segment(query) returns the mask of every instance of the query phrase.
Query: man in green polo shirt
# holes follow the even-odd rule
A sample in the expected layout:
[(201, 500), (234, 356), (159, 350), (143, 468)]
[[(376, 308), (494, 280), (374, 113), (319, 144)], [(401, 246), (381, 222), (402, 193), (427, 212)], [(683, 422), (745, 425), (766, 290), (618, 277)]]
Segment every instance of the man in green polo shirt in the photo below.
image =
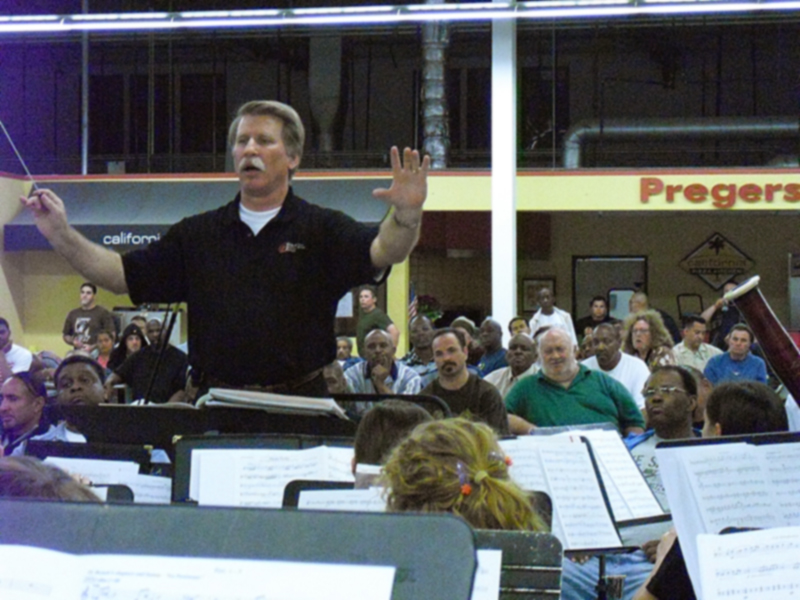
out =
[(618, 382), (603, 372), (590, 370), (576, 362), (573, 343), (568, 333), (558, 328), (552, 328), (539, 338), (539, 354), (543, 366), (539, 373), (521, 380), (511, 389), (506, 398), (511, 433), (519, 435), (529, 434), (536, 426), (545, 427), (610, 422), (614, 423), (623, 435), (643, 433), (644, 423), (641, 414), (629, 392)]

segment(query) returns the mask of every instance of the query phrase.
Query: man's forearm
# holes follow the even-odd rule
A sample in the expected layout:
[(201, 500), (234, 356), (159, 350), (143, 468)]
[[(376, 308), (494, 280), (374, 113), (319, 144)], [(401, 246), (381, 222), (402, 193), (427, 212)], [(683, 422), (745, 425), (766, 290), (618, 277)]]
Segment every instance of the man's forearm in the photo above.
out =
[(373, 242), (371, 249), (371, 257), (373, 265), (379, 269), (383, 269), (393, 264), (404, 262), (415, 246), (419, 237), (422, 215), (422, 209), (405, 209), (400, 212), (393, 208), (381, 224), (378, 235)]
[(116, 253), (90, 241), (70, 226), (63, 234), (49, 240), (56, 252), (66, 259), (71, 266), (88, 280), (107, 290), (117, 294), (126, 294), (128, 291), (125, 279), (121, 256)]
[(535, 428), (535, 426), (524, 419), (515, 415), (509, 414), (508, 419), (509, 429), (512, 435), (529, 435)]

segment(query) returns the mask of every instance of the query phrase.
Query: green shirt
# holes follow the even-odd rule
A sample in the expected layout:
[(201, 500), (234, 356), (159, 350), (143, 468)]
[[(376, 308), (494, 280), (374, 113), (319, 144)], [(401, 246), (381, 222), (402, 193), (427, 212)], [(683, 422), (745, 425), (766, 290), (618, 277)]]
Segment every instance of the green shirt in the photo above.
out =
[(620, 431), (624, 432), (628, 427), (644, 427), (644, 422), (641, 414), (629, 392), (618, 382), (603, 372), (590, 370), (583, 365), (579, 365), (579, 371), (575, 378), (567, 388), (549, 379), (541, 372), (520, 380), (510, 391), (506, 397), (506, 406), (509, 413), (516, 415), (535, 425), (544, 427), (609, 422), (614, 423)]

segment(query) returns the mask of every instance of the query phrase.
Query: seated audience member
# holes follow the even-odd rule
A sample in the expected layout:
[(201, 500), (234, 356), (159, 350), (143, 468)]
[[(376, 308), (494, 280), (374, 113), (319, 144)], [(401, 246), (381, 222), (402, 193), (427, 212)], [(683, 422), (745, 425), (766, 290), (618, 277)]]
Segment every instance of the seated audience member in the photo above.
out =
[(497, 322), (487, 317), (481, 325), (479, 332), (480, 343), (484, 353), (478, 365), (479, 376), (484, 377), (495, 370), (509, 366), (506, 360), (506, 350), (502, 346), (502, 330), (501, 325)]
[(602, 371), (621, 383), (630, 393), (640, 410), (644, 409), (645, 402), (642, 391), (647, 380), (650, 375), (650, 371), (644, 361), (637, 357), (621, 352), (622, 340), (618, 328), (611, 324), (602, 324), (596, 327), (591, 337), (594, 356), (583, 360), (581, 364), (592, 370)]
[(576, 356), (581, 361), (589, 359), (595, 355), (593, 343), (593, 338), (592, 333), (583, 337), (578, 350)]
[(112, 372), (123, 364), (127, 358), (137, 352), (142, 348), (147, 346), (147, 341), (142, 330), (138, 325), (131, 323), (124, 330), (117, 345), (112, 352), (106, 367)]
[(144, 314), (138, 314), (131, 318), (130, 323), (137, 326), (142, 331), (146, 330), (147, 319)]
[(353, 347), (353, 343), (352, 339), (346, 336), (337, 336), (337, 342), (336, 358), (343, 370), (344, 370), (362, 361), (361, 357), (356, 357), (352, 356)]
[(484, 424), (458, 418), (420, 424), (392, 452), (383, 469), (383, 480), (386, 490), (388, 511), (443, 512), (457, 514), (475, 528), (507, 530), (546, 531), (546, 526), (527, 495), (509, 476), (506, 458), (492, 430)]
[(334, 360), (323, 368), (323, 374), (329, 394), (345, 394), (349, 393), (342, 368), (338, 360)]
[(523, 377), (534, 374), (540, 369), (536, 364), (537, 353), (533, 340), (523, 332), (512, 336), (506, 355), (509, 366), (489, 373), (483, 380), (497, 388), (504, 399), (512, 387)]
[(114, 335), (111, 331), (103, 330), (98, 332), (96, 340), (97, 340), (96, 349), (97, 355), (95, 359), (102, 367), (107, 368), (111, 354), (114, 348)]
[(398, 443), (405, 439), (418, 424), (433, 420), (429, 412), (417, 404), (401, 400), (390, 399), (377, 403), (365, 413), (358, 425), (355, 436), (352, 468), (356, 481), (356, 488), (363, 488), (376, 483), (377, 476), (370, 474), (359, 474), (357, 465), (383, 465), (391, 452)]
[(725, 300), (724, 295), (738, 287), (738, 283), (734, 279), (724, 284), (722, 291), (722, 296), (701, 313), (701, 317), (703, 317), (709, 325), (711, 333), (711, 343), (723, 351), (727, 349), (727, 340), (729, 332), (733, 325), (744, 322), (744, 318), (735, 303)]
[(485, 422), (500, 434), (506, 434), (508, 430), (508, 419), (501, 395), (496, 388), (467, 370), (467, 354), (466, 339), (458, 329), (447, 328), (438, 330), (435, 334), (432, 344), (438, 372), (438, 377), (422, 390), (420, 394), (440, 397), (449, 407), (454, 415), (463, 415)]
[(461, 331), (466, 340), (468, 351), (468, 364), (470, 372), (478, 373), (477, 366), (485, 351), (476, 338), (477, 334), (477, 329), (475, 324), (471, 319), (461, 316), (453, 320), (450, 327)]
[(424, 315), (417, 315), (410, 320), (409, 327), (409, 338), (413, 349), (399, 361), (414, 371), (421, 377), (421, 386), (424, 387), (436, 377), (436, 364), (433, 359), (432, 340), (435, 331), (429, 318)]
[(703, 370), (710, 359), (722, 353), (721, 350), (710, 344), (705, 343), (707, 329), (705, 319), (696, 315), (689, 315), (683, 318), (682, 342), (673, 347), (673, 352), (677, 365)]
[[(97, 406), (104, 402), (104, 393), (103, 384), (105, 377), (105, 370), (95, 361), (89, 357), (81, 354), (74, 354), (64, 359), (57, 368), (54, 378), (57, 392), (56, 401), (59, 405), (72, 406), (76, 405)], [(63, 420), (57, 424), (50, 426), (46, 432), (40, 435), (29, 437), (30, 440), (76, 442), (86, 442), (86, 438), (72, 425)], [(24, 443), (14, 451), (14, 455), (24, 454)]]
[(629, 300), (629, 314), (635, 314), (651, 310), (656, 312), (660, 317), (672, 341), (671, 346), (680, 342), (681, 338), (680, 332), (673, 318), (666, 312), (658, 308), (650, 307), (647, 295), (643, 292), (635, 292)]
[(34, 358), (32, 353), (25, 348), (13, 343), (10, 327), (6, 319), (0, 317), (0, 380), (4, 381), (14, 373), (32, 370), (32, 366)]
[(113, 387), (119, 383), (124, 383), (131, 388), (132, 398), (158, 404), (184, 402), (188, 362), (186, 354), (171, 345), (166, 335), (162, 336), (162, 323), (157, 320), (150, 320), (147, 325), (148, 345), (132, 355), (107, 378), (105, 385), (107, 399), (112, 397)]
[(658, 466), (655, 455), (656, 444), (665, 440), (682, 439), (700, 436), (700, 430), (693, 430), (693, 418), (697, 403), (697, 381), (687, 369), (677, 366), (665, 366), (655, 369), (643, 388), (645, 398), (648, 429), (645, 433), (626, 437), (625, 442), (646, 480), (664, 509), (668, 511), (668, 504), (663, 485), (658, 474)]
[(416, 394), (420, 391), (421, 383), (420, 377), (411, 369), (395, 359), (396, 350), (391, 334), (381, 329), (374, 329), (367, 334), (364, 342), (365, 346), (364, 351), (365, 361), (351, 367), (345, 371), (345, 378), (350, 392), (360, 394)]
[(764, 360), (750, 352), (754, 339), (752, 330), (745, 324), (736, 324), (731, 327), (728, 342), (728, 350), (710, 359), (704, 370), (704, 374), (714, 386), (725, 381), (740, 381), (751, 380), (766, 383), (767, 379), (767, 372)]
[[(752, 381), (723, 383), (715, 388), (707, 399), (705, 424), (702, 437), (715, 437), (731, 435), (742, 435), (789, 431), (783, 400), (765, 384)], [(659, 544), (656, 564), (651, 575), (635, 596), (635, 600), (668, 600), (674, 598), (685, 600), (694, 600), (696, 596), (689, 577), (677, 537), (673, 529)]]
[(29, 372), (21, 372), (13, 375), (6, 380), (0, 389), (0, 423), (2, 423), (2, 435), (0, 439), (1, 455), (9, 456), (22, 444), (31, 437), (43, 434), (48, 430), (49, 425), (41, 420), (47, 396), (44, 384), (35, 382)]
[(530, 337), (532, 333), (525, 318), (521, 316), (514, 316), (510, 321), (508, 325), (509, 334), (512, 337), (520, 333), (523, 333)]
[(623, 348), (624, 352), (642, 359), (651, 371), (656, 367), (676, 363), (672, 350), (673, 342), (659, 314), (651, 309), (643, 312), (629, 315), (624, 321)]
[(608, 310), (606, 298), (602, 296), (594, 296), (589, 303), (590, 310), (590, 314), (575, 321), (575, 330), (579, 339), (592, 335), (593, 330), (602, 323), (613, 321), (613, 318), (608, 314)]
[(546, 427), (610, 422), (614, 424), (623, 435), (644, 432), (644, 424), (642, 416), (630, 394), (621, 384), (604, 373), (590, 370), (577, 362), (571, 336), (564, 329), (552, 328), (539, 337), (539, 355), (543, 366), (539, 372), (518, 382), (506, 397), (511, 432), (518, 435), (530, 434), (536, 426)]
[(80, 483), (67, 473), (54, 466), (46, 464), (33, 457), (21, 456), (0, 458), (0, 498), (21, 498), (35, 500), (51, 500), (77, 502), (100, 502), (99, 498), (86, 486)]
[(545, 287), (538, 291), (537, 298), (540, 308), (533, 316), (529, 324), (530, 330), (535, 333), (541, 328), (545, 326), (560, 328), (569, 334), (571, 341), (574, 346), (578, 346), (578, 342), (571, 316), (568, 312), (560, 309), (555, 306), (555, 297), (551, 289)]

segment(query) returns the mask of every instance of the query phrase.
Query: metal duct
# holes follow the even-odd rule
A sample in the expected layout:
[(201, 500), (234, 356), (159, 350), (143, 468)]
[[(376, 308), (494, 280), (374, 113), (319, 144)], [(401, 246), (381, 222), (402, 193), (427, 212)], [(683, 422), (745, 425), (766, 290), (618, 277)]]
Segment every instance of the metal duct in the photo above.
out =
[(718, 117), (712, 118), (678, 119), (611, 119), (582, 121), (571, 127), (567, 132), (564, 143), (563, 166), (568, 169), (580, 168), (582, 163), (582, 152), (585, 142), (606, 137), (617, 139), (659, 139), (704, 138), (716, 139), (790, 137), (800, 135), (800, 124), (797, 117)]
[[(447, 168), (450, 144), (448, 121), (448, 114), (445, 81), (445, 69), (446, 51), (449, 41), (449, 33), (448, 26), (442, 22), (431, 22), (423, 25), (422, 45), (423, 49), (422, 90), (423, 134), (423, 151), (430, 155), (432, 168), (437, 169)], [(431, 4), (441, 3), (441, 0), (429, 0)]]

